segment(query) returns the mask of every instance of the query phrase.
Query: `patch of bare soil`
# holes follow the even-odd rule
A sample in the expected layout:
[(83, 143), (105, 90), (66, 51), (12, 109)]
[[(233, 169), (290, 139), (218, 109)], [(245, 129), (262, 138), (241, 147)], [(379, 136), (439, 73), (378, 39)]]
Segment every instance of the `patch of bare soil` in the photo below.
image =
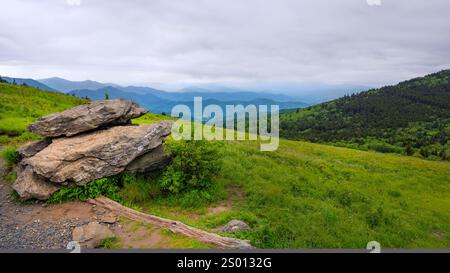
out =
[(231, 202), (226, 202), (228, 203), (223, 203), (217, 206), (208, 208), (207, 212), (206, 213), (207, 216), (216, 214), (227, 211), (231, 210), (232, 207)]
[(121, 248), (161, 248), (161, 246), (164, 246), (164, 236), (162, 236), (159, 229), (155, 227), (148, 225), (143, 225), (138, 222), (122, 220), (119, 225), (115, 225), (112, 229), (120, 241)]
[(234, 188), (231, 188), (227, 189), (228, 193), (228, 199), (216, 206), (210, 207), (208, 209), (206, 213), (207, 217), (208, 216), (232, 210), (233, 204), (234, 204), (238, 202), (244, 198), (245, 194), (241, 189), (233, 187)]

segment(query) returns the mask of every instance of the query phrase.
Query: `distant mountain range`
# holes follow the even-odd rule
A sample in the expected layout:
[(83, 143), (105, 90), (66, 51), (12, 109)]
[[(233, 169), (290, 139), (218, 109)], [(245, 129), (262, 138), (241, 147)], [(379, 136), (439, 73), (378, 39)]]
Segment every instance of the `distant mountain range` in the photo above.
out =
[[(360, 91), (365, 90), (364, 87), (350, 86), (341, 86), (337, 87), (322, 85), (301, 86), (293, 84), (277, 85), (271, 85), (266, 87), (262, 84), (255, 86), (248, 86), (250, 90), (218, 84), (201, 84), (198, 86), (189, 86), (178, 89), (178, 91), (170, 92), (164, 90), (142, 86), (123, 86), (112, 83), (103, 83), (91, 80), (79, 81), (72, 81), (57, 77), (48, 78), (39, 80), (3, 77), (6, 81), (19, 83), (50, 91), (57, 91), (70, 94), (77, 97), (89, 98), (95, 100), (104, 99), (106, 94), (111, 98), (126, 98), (134, 101), (156, 113), (170, 112), (173, 106), (179, 104), (183, 104), (192, 105), (194, 97), (202, 97), (204, 105), (215, 104), (222, 106), (229, 104), (241, 104), (245, 106), (249, 104), (262, 105), (279, 105), (281, 110), (297, 108), (302, 108), (326, 100), (332, 99), (344, 94), (351, 94)], [(294, 94), (297, 89), (302, 89), (302, 96)], [(278, 90), (277, 92), (270, 92), (270, 90)], [(262, 92), (256, 90), (269, 90)], [(335, 93), (334, 98), (331, 93)]]
[(262, 97), (260, 94), (248, 92), (244, 93), (212, 93), (190, 92), (182, 93), (166, 92), (154, 89), (148, 90), (144, 87), (132, 87), (118, 88), (109, 86), (95, 90), (82, 89), (70, 91), (69, 94), (78, 97), (87, 97), (94, 100), (104, 99), (106, 95), (110, 98), (125, 98), (133, 101), (155, 113), (169, 113), (174, 106), (180, 104), (184, 104), (192, 107), (194, 97), (202, 96), (204, 106), (214, 104), (223, 107), (228, 104), (241, 104), (245, 106), (250, 104), (257, 105), (279, 105), (281, 109), (303, 108), (309, 105), (302, 102), (292, 101), (276, 101), (276, 96), (272, 95), (273, 99)]
[(67, 93), (73, 90), (82, 89), (94, 90), (99, 89), (104, 87), (113, 86), (115, 87), (119, 85), (115, 85), (117, 84), (102, 83), (95, 81), (90, 80), (80, 81), (71, 81), (61, 78), (56, 77), (52, 77), (52, 78), (43, 79), (39, 80), (38, 81), (54, 89), (64, 93)]

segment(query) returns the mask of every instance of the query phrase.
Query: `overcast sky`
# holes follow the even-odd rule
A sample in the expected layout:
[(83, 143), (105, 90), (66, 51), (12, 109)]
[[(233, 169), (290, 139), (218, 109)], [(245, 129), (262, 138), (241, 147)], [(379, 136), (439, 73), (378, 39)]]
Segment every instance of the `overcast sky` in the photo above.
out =
[[(100, 81), (126, 84), (196, 82), (242, 82), (291, 81), (356, 84), (378, 86), (433, 72), (450, 67), (450, 0), (381, 0), (381, 5), (369, 5), (366, 0), (168, 0), (164, 1), (152, 0), (2, 0), (0, 22), (0, 75), (20, 77), (43, 78), (57, 76), (73, 80), (91, 79)], [(375, 3), (380, 0), (367, 0)]]

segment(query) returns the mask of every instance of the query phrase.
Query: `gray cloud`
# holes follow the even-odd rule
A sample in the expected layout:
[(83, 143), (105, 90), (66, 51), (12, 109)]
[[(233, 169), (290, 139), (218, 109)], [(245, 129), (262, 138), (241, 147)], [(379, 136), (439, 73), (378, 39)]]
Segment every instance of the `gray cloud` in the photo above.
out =
[(386, 84), (450, 67), (450, 2), (446, 0), (383, 0), (381, 6), (368, 6), (365, 0), (274, 0), (270, 1), (254, 0), (237, 1), (223, 0), (185, 0), (181, 1), (161, 0), (144, 1), (94, 0), (81, 0), (81, 5), (69, 5), (67, 0), (3, 0), (0, 21), (0, 74), (13, 76), (38, 78), (58, 76), (76, 80), (89, 79), (121, 83), (232, 82), (287, 81), (305, 81), (329, 83), (348, 83), (370, 85)]

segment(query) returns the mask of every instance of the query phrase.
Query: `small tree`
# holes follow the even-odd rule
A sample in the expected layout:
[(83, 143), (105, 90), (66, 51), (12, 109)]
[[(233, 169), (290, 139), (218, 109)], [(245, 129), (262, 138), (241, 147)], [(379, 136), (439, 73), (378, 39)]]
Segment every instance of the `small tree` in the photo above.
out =
[(106, 91), (104, 94), (105, 101), (106, 100), (110, 99), (109, 98), (109, 95)]

